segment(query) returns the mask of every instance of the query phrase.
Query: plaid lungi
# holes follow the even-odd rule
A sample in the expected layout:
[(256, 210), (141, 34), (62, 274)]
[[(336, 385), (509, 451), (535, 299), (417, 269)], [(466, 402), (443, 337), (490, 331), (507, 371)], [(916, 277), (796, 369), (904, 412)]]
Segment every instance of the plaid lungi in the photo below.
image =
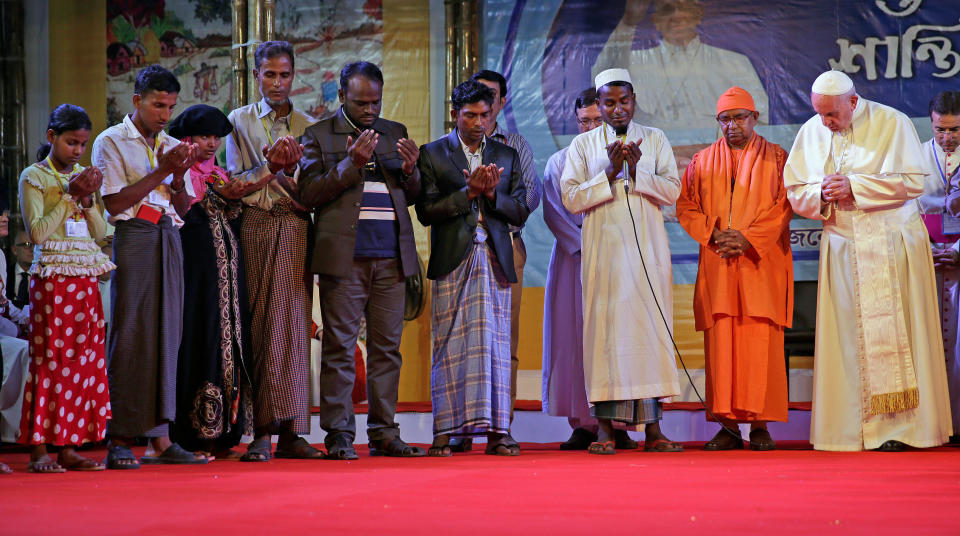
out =
[(434, 303), (432, 311), (433, 355), (431, 374), (431, 392), (435, 435), (445, 434), (466, 436), (491, 432), (508, 433), (510, 420), (510, 305), (511, 289), (491, 247), (486, 244), (486, 229), (478, 226), (473, 245), (464, 261), (452, 272), (437, 279), (434, 284)]
[(299, 434), (309, 433), (309, 335), (311, 304), (310, 280), (306, 271), (309, 218), (305, 215), (294, 211), (288, 200), (282, 199), (269, 211), (254, 207), (246, 207), (242, 220), (241, 240), (252, 318), (252, 371), (254, 390), (254, 423), (256, 427), (269, 427), (272, 433), (277, 433), (279, 422), (294, 420), (292, 432)]
[(658, 422), (662, 417), (662, 405), (658, 399), (652, 398), (641, 399), (597, 402), (591, 408), (591, 416), (598, 419), (608, 419), (630, 425), (637, 425)]

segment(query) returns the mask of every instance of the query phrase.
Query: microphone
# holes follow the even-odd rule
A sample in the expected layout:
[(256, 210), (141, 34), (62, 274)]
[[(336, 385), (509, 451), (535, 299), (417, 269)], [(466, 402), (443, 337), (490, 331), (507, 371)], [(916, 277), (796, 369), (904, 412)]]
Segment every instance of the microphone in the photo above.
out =
[(629, 169), (628, 162), (624, 158), (623, 165), (623, 174), (624, 186), (625, 194), (629, 194)]

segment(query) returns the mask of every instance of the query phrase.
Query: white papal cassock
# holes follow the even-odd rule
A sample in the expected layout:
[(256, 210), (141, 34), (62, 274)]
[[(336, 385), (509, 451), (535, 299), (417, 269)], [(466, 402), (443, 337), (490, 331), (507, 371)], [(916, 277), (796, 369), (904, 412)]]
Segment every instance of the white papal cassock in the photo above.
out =
[[(945, 443), (951, 431), (950, 412), (933, 267), (928, 236), (914, 199), (923, 193), (925, 170), (921, 159), (922, 149), (914, 127), (903, 113), (860, 97), (849, 128), (842, 134), (832, 134), (816, 115), (801, 127), (787, 161), (784, 175), (789, 198), (796, 214), (824, 221), (820, 259), (811, 441), (817, 450), (856, 450), (877, 448), (887, 440), (897, 440), (916, 447), (932, 447)], [(821, 180), (834, 172), (848, 176), (855, 200), (829, 204), (821, 202)]]
[[(581, 271), (584, 313), (584, 370), (588, 399), (590, 403), (675, 396), (679, 394), (678, 378), (670, 335), (672, 331), (672, 270), (669, 246), (660, 206), (674, 204), (680, 193), (681, 185), (672, 148), (662, 131), (630, 122), (625, 141), (638, 141), (642, 154), (629, 195), (625, 193), (622, 179), (609, 183), (604, 170), (609, 163), (605, 147), (617, 139), (613, 128), (606, 124), (576, 137), (570, 146), (560, 183), (563, 203), (573, 214), (583, 213)], [(632, 209), (644, 261), (661, 310), (671, 328), (668, 332), (650, 290), (639, 253), (627, 201)]]

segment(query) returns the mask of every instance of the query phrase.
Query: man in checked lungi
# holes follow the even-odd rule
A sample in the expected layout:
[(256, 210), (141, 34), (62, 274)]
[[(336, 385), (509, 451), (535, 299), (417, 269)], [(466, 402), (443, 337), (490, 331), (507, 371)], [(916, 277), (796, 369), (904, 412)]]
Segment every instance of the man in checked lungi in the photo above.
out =
[(304, 147), (296, 140), (314, 120), (294, 107), (289, 98), (294, 78), (294, 51), (289, 42), (269, 41), (259, 45), (254, 55), (254, 77), (263, 98), (258, 102), (233, 110), (228, 116), (234, 128), (226, 143), (227, 170), (249, 183), (267, 182), (266, 186), (244, 198), (245, 207), (241, 231), (241, 243), (252, 315), (253, 369), (250, 373), (254, 384), (254, 438), (241, 461), (262, 462), (271, 459), (271, 437), (279, 435), (275, 456), (281, 458), (322, 458), (324, 453), (308, 444), (300, 435), (309, 433), (309, 333), (311, 306), (310, 275), (306, 272), (309, 214), (297, 200), (298, 163)]
[(451, 456), (450, 438), (487, 435), (486, 455), (518, 456), (520, 448), (508, 438), (511, 404), (510, 381), (510, 283), (517, 282), (508, 225), (522, 226), (529, 215), (517, 151), (485, 136), (494, 96), (489, 87), (475, 81), (466, 81), (453, 90), (451, 118), (458, 125), (452, 133), (420, 148), (421, 193), (415, 206), (420, 223), (431, 227), (431, 254), (426, 277), (435, 280), (432, 311), (433, 355), (431, 375), (431, 393), (434, 421), (434, 441), (427, 453), (432, 456)]
[[(206, 464), (207, 458), (188, 452), (169, 439), (169, 423), (175, 419), (177, 357), (182, 334), (183, 290), (183, 261), (179, 230), (194, 192), (188, 170), (197, 160), (197, 145), (180, 142), (163, 131), (177, 102), (180, 85), (173, 73), (158, 65), (150, 65), (137, 74), (132, 101), (134, 112), (99, 135), (93, 145), (92, 162), (103, 174), (101, 193), (109, 220), (115, 226), (114, 259), (117, 271), (111, 282), (111, 323), (107, 349), (110, 407), (101, 407), (101, 412), (113, 410), (108, 426), (109, 445), (106, 464), (109, 469), (138, 469), (141, 464)], [(135, 437), (147, 437), (151, 441), (146, 453), (138, 462), (130, 447)]]

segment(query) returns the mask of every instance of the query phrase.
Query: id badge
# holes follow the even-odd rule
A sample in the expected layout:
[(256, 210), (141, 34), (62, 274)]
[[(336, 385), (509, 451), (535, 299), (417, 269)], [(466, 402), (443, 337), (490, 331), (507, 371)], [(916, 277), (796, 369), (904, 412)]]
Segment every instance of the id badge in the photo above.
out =
[(953, 235), (960, 234), (960, 218), (955, 217), (945, 213), (942, 213), (942, 228), (943, 234), (948, 235)]
[(86, 238), (90, 237), (87, 222), (83, 220), (78, 221), (70, 219), (65, 222), (65, 231), (67, 237), (76, 238)]
[(155, 206), (165, 207), (165, 208), (170, 206), (170, 200), (158, 190), (152, 190), (148, 196), (148, 203)]

